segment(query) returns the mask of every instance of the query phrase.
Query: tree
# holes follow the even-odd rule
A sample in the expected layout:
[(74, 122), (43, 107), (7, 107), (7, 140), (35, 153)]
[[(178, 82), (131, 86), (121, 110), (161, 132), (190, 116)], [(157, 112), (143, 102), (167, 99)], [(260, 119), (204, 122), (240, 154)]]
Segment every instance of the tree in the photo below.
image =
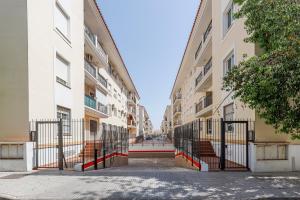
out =
[(235, 15), (235, 17), (245, 19), (245, 28), (249, 36), (244, 41), (254, 43), (262, 49), (262, 53), (250, 58), (246, 58), (225, 75), (223, 89), (234, 92), (234, 97), (239, 99), (251, 108), (256, 110), (260, 117), (264, 119), (266, 123), (272, 125), (277, 131), (291, 135), (293, 139), (300, 139), (300, 0), (234, 0), (236, 4), (240, 5), (240, 9)]

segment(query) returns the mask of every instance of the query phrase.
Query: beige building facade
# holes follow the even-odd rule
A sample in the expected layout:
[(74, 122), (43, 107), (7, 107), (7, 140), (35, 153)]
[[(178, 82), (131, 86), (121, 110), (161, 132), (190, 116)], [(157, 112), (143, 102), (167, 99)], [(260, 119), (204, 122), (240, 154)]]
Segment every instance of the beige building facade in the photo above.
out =
[(172, 119), (173, 113), (171, 107), (171, 105), (167, 105), (164, 113), (163, 119), (161, 125), (161, 129), (163, 134), (169, 134), (171, 137), (173, 129)]
[(174, 128), (178, 127), (198, 119), (202, 121), (200, 126), (209, 134), (214, 134), (213, 120), (218, 120), (222, 118), (227, 121), (234, 120), (248, 120), (255, 121), (255, 127), (251, 128), (255, 135), (255, 142), (251, 143), (250, 147), (250, 167), (252, 171), (291, 171), (300, 170), (300, 158), (296, 152), (300, 152), (300, 141), (291, 141), (286, 135), (280, 134), (275, 134), (274, 129), (264, 123), (264, 121), (258, 117), (255, 111), (250, 109), (237, 99), (233, 99), (233, 92), (229, 92), (222, 90), (223, 80), (224, 75), (235, 65), (236, 65), (244, 59), (259, 54), (259, 48), (254, 44), (243, 42), (248, 35), (244, 27), (244, 19), (234, 19), (233, 14), (238, 10), (238, 6), (233, 4), (232, 0), (217, 1), (203, 0), (200, 5), (194, 23), (178, 73), (170, 96), (173, 118), (173, 124)]
[[(0, 42), (1, 68), (0, 79), (1, 83), (0, 90), (1, 95), (0, 102), (1, 111), (0, 116), (0, 170), (27, 170), (31, 170), (32, 144), (29, 137), (29, 122), (33, 120), (58, 119), (85, 119), (85, 131), (90, 135), (100, 139), (101, 123), (105, 123), (121, 127), (128, 128), (132, 135), (138, 136), (138, 117), (136, 111), (140, 97), (101, 13), (95, 0), (72, 1), (68, 0), (36, 1), (5, 0), (0, 2), (0, 23), (3, 28), (0, 32)], [(7, 160), (2, 162), (1, 158), (4, 154), (9, 157), (10, 152), (22, 154), (23, 160)], [(22, 169), (16, 167), (22, 165)]]

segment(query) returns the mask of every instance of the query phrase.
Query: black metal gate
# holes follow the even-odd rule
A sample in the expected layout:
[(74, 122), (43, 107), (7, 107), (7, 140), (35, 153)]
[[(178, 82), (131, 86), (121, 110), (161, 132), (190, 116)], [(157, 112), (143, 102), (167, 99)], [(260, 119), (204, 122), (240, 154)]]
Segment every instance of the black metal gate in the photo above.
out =
[[(88, 131), (85, 125), (90, 124), (90, 121), (86, 121), (82, 119), (76, 120), (65, 120), (58, 119), (54, 120), (39, 120), (30, 122), (30, 133), (31, 139), (34, 143), (34, 169), (43, 168), (57, 168), (61, 170), (68, 169), (84, 170), (89, 168), (98, 169), (99, 162), (103, 168), (111, 166), (116, 156), (124, 155), (128, 154), (129, 137), (128, 130), (124, 128), (110, 125), (102, 124), (93, 125)], [(108, 158), (109, 164), (105, 163)]]
[(238, 120), (234, 121), (225, 121), (222, 119), (218, 120), (212, 119), (206, 120), (198, 120), (174, 129), (174, 141), (177, 153), (179, 155), (186, 157), (187, 161), (191, 161), (191, 164), (196, 166), (203, 171), (226, 170), (249, 170), (249, 141), (254, 141), (254, 122)]

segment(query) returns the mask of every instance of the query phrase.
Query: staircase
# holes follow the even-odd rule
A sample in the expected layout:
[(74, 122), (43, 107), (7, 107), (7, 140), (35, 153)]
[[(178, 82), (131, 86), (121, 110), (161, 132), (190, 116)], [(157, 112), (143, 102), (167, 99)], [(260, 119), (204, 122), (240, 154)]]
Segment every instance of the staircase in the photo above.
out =
[(196, 154), (201, 157), (216, 157), (216, 154), (212, 145), (210, 141), (200, 141), (196, 142), (196, 144), (194, 148), (194, 152), (198, 152)]
[(95, 149), (94, 151), (95, 147), (94, 149), (95, 146), (99, 152), (100, 151), (102, 150), (102, 142), (98, 142), (100, 141), (96, 142), (95, 141), (95, 145), (94, 142), (86, 142), (84, 149), (84, 150), (82, 150), (80, 154), (80, 157), (83, 157), (83, 151), (84, 151), (84, 156), (88, 158), (92, 158), (94, 157), (94, 153)]

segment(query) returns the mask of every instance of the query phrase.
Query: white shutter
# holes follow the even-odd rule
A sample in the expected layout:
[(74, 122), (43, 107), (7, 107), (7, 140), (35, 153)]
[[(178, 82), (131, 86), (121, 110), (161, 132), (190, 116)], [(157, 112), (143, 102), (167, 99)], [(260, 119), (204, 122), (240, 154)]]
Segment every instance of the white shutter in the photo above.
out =
[(56, 76), (65, 81), (68, 83), (69, 83), (69, 67), (68, 63), (58, 56), (56, 56), (56, 66), (55, 64), (56, 72)]
[(67, 15), (58, 4), (59, 3), (56, 3), (55, 14), (55, 25), (56, 27), (64, 36), (69, 37), (69, 17)]

